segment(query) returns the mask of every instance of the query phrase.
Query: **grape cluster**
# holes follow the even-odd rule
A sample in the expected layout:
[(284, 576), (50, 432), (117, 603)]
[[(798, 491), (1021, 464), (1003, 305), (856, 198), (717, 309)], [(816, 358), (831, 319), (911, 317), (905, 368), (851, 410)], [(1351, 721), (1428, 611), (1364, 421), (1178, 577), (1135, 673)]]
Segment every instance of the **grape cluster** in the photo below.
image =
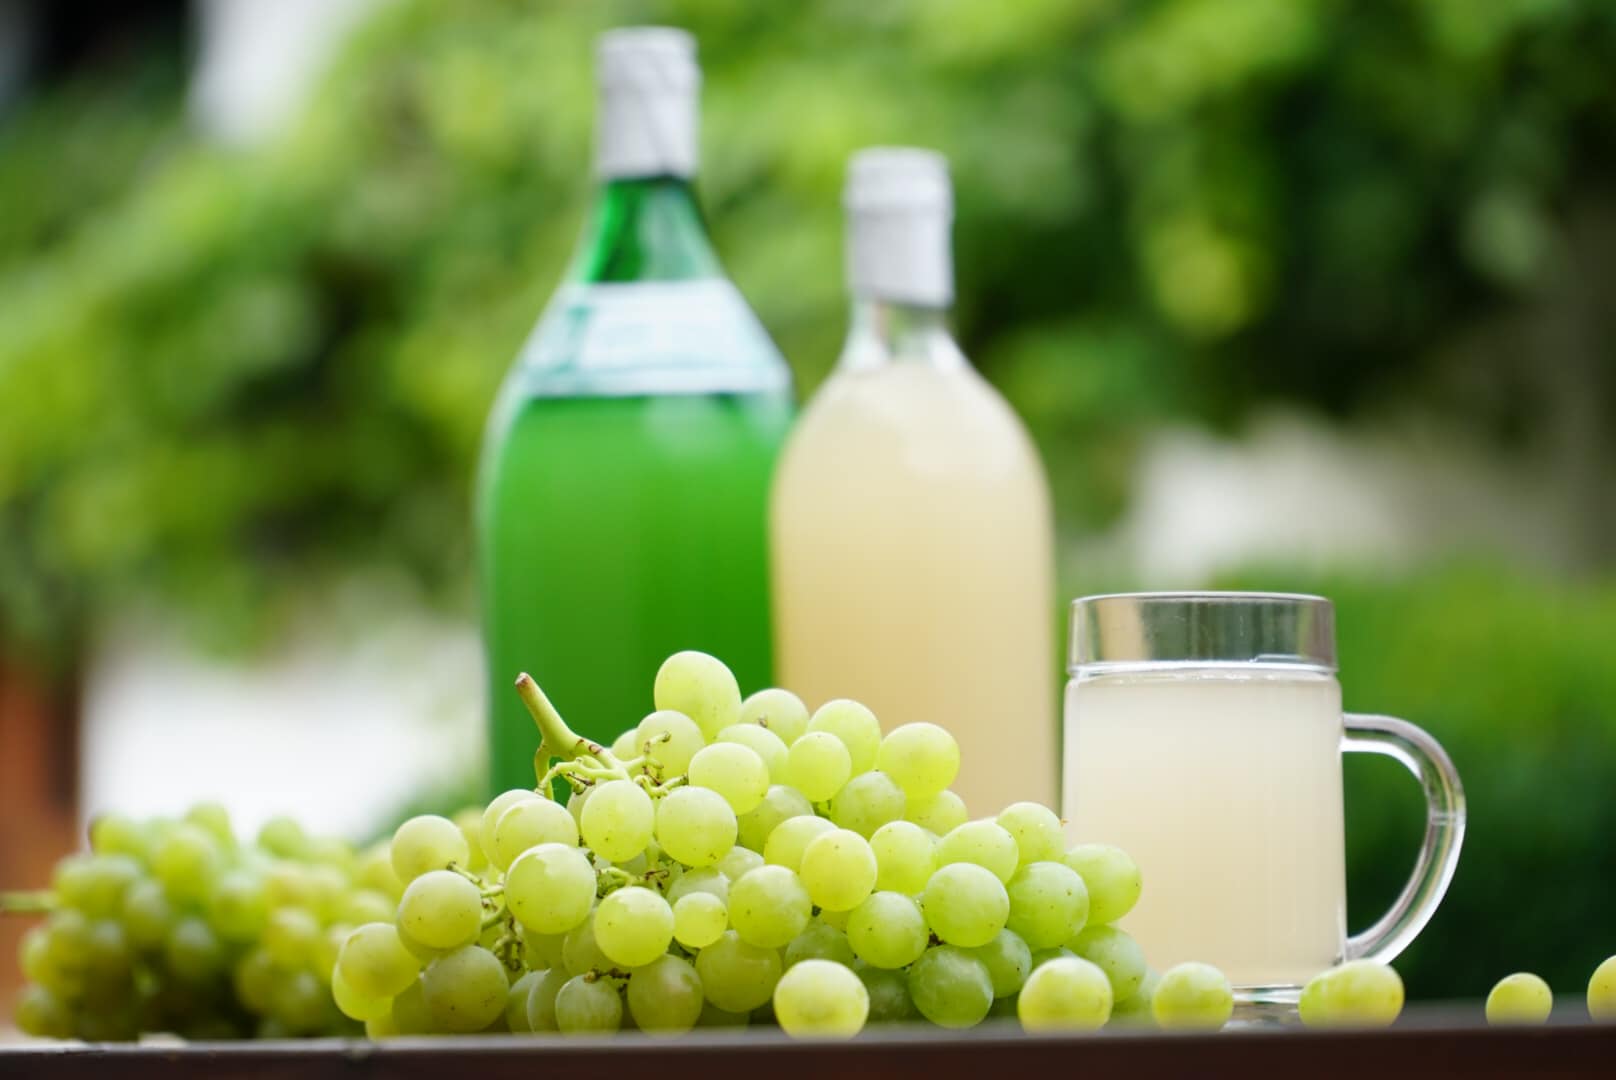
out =
[(115, 813), (98, 818), (90, 828), (90, 851), (67, 856), (57, 864), (48, 893), (7, 897), (10, 906), (50, 911), (46, 921), (25, 933), (18, 953), (27, 984), (15, 1008), (19, 1029), (36, 1036), (107, 1041), (133, 1039), (143, 1032), (170, 1031), (195, 1039), (346, 1033), (357, 1027), (337, 1010), (330, 985), (336, 953), (355, 927), (392, 919), (402, 888), (384, 849), (359, 852), (343, 840), (309, 835), (289, 818), (269, 821), (251, 844), (238, 841), (223, 807), (200, 803), (178, 820), (138, 821)]

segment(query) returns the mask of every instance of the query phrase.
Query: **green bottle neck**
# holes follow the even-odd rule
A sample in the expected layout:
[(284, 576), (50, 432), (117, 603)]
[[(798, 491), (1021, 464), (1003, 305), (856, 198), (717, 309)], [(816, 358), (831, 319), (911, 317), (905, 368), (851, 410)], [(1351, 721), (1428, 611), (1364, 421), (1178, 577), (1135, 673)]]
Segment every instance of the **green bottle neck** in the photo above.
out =
[(570, 275), (573, 281), (585, 283), (687, 280), (723, 276), (690, 180), (668, 176), (611, 179), (601, 184), (584, 230), (584, 238)]

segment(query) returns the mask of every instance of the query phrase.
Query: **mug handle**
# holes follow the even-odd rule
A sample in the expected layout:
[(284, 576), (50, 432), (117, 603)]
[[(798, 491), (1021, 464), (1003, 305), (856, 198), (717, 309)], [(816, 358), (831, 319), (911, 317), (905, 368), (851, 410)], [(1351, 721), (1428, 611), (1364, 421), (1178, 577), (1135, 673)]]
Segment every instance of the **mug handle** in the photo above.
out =
[(1345, 713), (1342, 751), (1377, 754), (1396, 759), (1421, 782), (1429, 806), (1424, 838), (1411, 878), (1389, 911), (1364, 931), (1346, 938), (1344, 960), (1367, 959), (1387, 964), (1398, 956), (1426, 926), (1447, 890), (1457, 867), (1465, 829), (1465, 802), (1461, 782), (1448, 754), (1426, 731), (1406, 721), (1388, 716)]

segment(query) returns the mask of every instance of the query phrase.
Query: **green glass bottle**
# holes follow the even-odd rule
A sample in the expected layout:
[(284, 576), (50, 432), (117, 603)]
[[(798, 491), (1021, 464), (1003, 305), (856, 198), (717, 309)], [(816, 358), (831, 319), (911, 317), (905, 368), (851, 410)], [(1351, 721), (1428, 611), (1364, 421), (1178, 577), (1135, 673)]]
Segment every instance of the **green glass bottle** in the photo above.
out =
[(479, 474), (477, 520), (480, 587), (487, 661), (491, 788), (531, 787), (537, 732), (511, 687), (519, 672), (531, 671), (577, 731), (607, 744), (652, 709), (651, 686), (659, 663), (678, 649), (697, 648), (724, 658), (747, 691), (770, 684), (771, 671), (765, 507), (772, 466), (793, 414), (788, 368), (714, 255), (694, 193), (696, 95), (699, 78), (691, 38), (678, 30), (647, 28), (612, 31), (601, 40), (597, 168), (601, 186), (573, 266), (507, 378), (489, 421)]

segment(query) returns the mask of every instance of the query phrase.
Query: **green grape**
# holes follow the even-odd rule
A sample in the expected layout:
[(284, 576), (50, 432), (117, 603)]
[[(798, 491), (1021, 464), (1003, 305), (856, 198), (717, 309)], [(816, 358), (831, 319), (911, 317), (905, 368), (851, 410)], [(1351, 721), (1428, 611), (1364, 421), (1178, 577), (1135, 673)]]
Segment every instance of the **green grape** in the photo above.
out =
[(960, 765), (960, 749), (953, 736), (941, 727), (930, 723), (918, 722), (901, 725), (889, 733), (880, 742), (875, 765), (894, 780), (907, 798), (928, 799), (947, 789), (957, 776)]
[(1306, 983), (1299, 1001), (1300, 1020), (1310, 1027), (1381, 1027), (1390, 1025), (1400, 1014), (1404, 1000), (1404, 989), (1401, 977), (1389, 966), (1372, 960), (1355, 960), (1323, 972)]
[(338, 968), (332, 975), (331, 990), (334, 1001), (339, 1010), (350, 1019), (366, 1022), (392, 1015), (392, 996), (373, 997), (362, 994), (352, 988)]
[(733, 1012), (721, 1009), (706, 1000), (697, 1022), (697, 1027), (704, 1028), (727, 1027), (747, 1027), (750, 1023), (750, 1014)]
[(92, 851), (101, 854), (121, 854), (144, 860), (148, 854), (150, 840), (147, 829), (133, 818), (116, 812), (107, 812), (97, 815), (92, 821), (89, 828), (89, 838)]
[(359, 888), (345, 895), (340, 904), (336, 913), (337, 920), (355, 926), (371, 922), (390, 922), (396, 915), (396, 901), (373, 889)]
[(532, 970), (542, 970), (562, 966), (564, 962), (562, 953), (564, 938), (563, 934), (543, 934), (523, 928), (518, 924), (523, 945), (523, 958), (526, 966)]
[(572, 976), (564, 967), (556, 967), (544, 971), (532, 986), (526, 1004), (527, 1026), (533, 1033), (553, 1032), (558, 1030), (555, 1017), (555, 1002), (560, 989)]
[(419, 1035), (433, 1033), (436, 1025), (425, 998), (424, 979), (419, 979), (393, 1000), (391, 1020), (396, 1033), (403, 1035)]
[(554, 1006), (557, 1029), (564, 1034), (585, 1034), (616, 1031), (622, 1026), (623, 1010), (621, 997), (610, 981), (587, 975), (578, 975), (568, 980), (557, 993)]
[(696, 967), (707, 1000), (720, 1009), (733, 1013), (747, 1013), (769, 1001), (782, 972), (780, 953), (775, 948), (752, 945), (741, 938), (737, 931), (729, 930), (716, 942), (697, 953)]
[(1616, 955), (1603, 961), (1595, 970), (1590, 979), (1587, 991), (1587, 1008), (1591, 1019), (1598, 1021), (1616, 1020)]
[(789, 748), (785, 771), (788, 784), (812, 802), (822, 802), (831, 798), (844, 786), (853, 774), (851, 755), (845, 743), (829, 732), (809, 732), (793, 742)]
[(611, 960), (600, 950), (595, 937), (594, 914), (592, 910), (583, 922), (565, 935), (562, 947), (563, 965), (571, 976), (612, 970)]
[(738, 843), (713, 867), (731, 882), (750, 870), (765, 864), (765, 859), (760, 850), (752, 850)]
[(909, 1022), (919, 1017), (909, 995), (906, 973), (900, 971), (877, 968), (862, 962), (858, 962), (853, 965), (854, 972), (865, 985), (869, 999), (868, 1024)]
[(596, 874), (588, 858), (580, 849), (560, 844), (541, 844), (523, 853), (511, 865), (506, 874), (504, 897), (509, 910), (526, 929), (545, 934), (560, 934), (568, 932), (583, 922), (592, 907), (597, 887)]
[(354, 991), (371, 998), (393, 998), (418, 978), (422, 964), (405, 948), (395, 927), (385, 922), (374, 922), (357, 927), (346, 936), (336, 960), (336, 969)]
[(847, 939), (856, 957), (873, 966), (890, 969), (902, 968), (916, 961), (925, 951), (929, 942), (929, 932), (925, 918), (916, 902), (908, 896), (897, 892), (884, 891), (873, 893), (849, 914), (846, 933)]
[(225, 948), (205, 921), (198, 916), (184, 916), (174, 923), (165, 942), (163, 955), (168, 968), (181, 978), (195, 982), (209, 978), (224, 968), (226, 960)]
[(749, 812), (762, 803), (770, 785), (770, 772), (765, 760), (750, 747), (734, 742), (717, 742), (700, 750), (690, 761), (688, 776), (691, 785), (716, 792), (728, 803), (736, 815)]
[(795, 872), (800, 869), (804, 852), (811, 841), (826, 833), (835, 830), (835, 825), (827, 819), (814, 816), (802, 816), (788, 819), (780, 824), (769, 837), (763, 849), (766, 864), (783, 866)]
[(1068, 866), (1058, 862), (1034, 862), (1020, 868), (1006, 885), (1011, 907), (1007, 926), (1019, 935), (1034, 949), (1053, 948), (1071, 940), (1084, 928), (1088, 914), (1088, 896), (1082, 878)]
[(693, 892), (676, 899), (673, 905), (674, 924), (673, 937), (686, 948), (700, 949), (715, 942), (728, 927), (728, 913), (725, 900), (709, 892)]
[[(481, 929), (482, 903), (478, 886), (451, 870), (431, 870), (413, 878), (401, 898), (398, 909), (398, 924), (411, 939), (433, 949), (455, 949), (475, 941)], [(274, 927), (275, 915), (269, 924)]]
[(159, 840), (153, 851), (151, 871), (171, 899), (184, 903), (199, 902), (204, 898), (221, 863), (221, 855), (212, 836), (198, 825), (181, 821)]
[(798, 873), (814, 904), (831, 911), (850, 911), (864, 901), (873, 889), (877, 874), (876, 858), (868, 842), (858, 833), (845, 829), (832, 829), (812, 838), (804, 848)]
[(846, 699), (838, 699), (826, 703), (814, 712), (808, 724), (808, 732), (827, 732), (835, 736), (845, 744), (850, 754), (853, 774), (858, 775), (875, 767), (882, 735), (879, 723), (873, 712), (858, 702)]
[(298, 863), (282, 861), (270, 864), (263, 874), (266, 903), (272, 910), (284, 906), (298, 906), (311, 907), (316, 904), (318, 889), (310, 868)]
[(302, 858), (306, 853), (309, 839), (305, 831), (295, 820), (282, 816), (277, 816), (266, 821), (258, 833), (256, 843), (259, 848), (283, 858), (292, 859)]
[(317, 976), (328, 983), (333, 975), (340, 952), (348, 937), (357, 928), (351, 924), (336, 923), (323, 928), (311, 965)]
[(624, 862), (641, 853), (652, 839), (656, 811), (650, 796), (632, 780), (613, 780), (596, 786), (580, 818), (580, 831), (584, 842), (599, 856), (613, 862)]
[[(483, 811), (468, 807), (456, 812), (451, 819), (460, 830), (468, 849), (468, 858), (464, 868), (473, 872), (480, 872), (487, 867), (489, 860), (489, 853), (484, 845), (481, 821)], [(338, 864), (334, 862), (327, 863), (335, 869)]]
[(739, 715), (739, 723), (766, 728), (788, 747), (808, 729), (809, 711), (796, 695), (785, 689), (771, 688), (756, 692), (745, 699), (742, 703)]
[(629, 729), (620, 733), (609, 747), (611, 753), (621, 762), (627, 763), (640, 756), (638, 733), (637, 729)]
[[(351, 876), (357, 868), (358, 855), (353, 845), (341, 837), (328, 836), (311, 838), (308, 857), (315, 862), (340, 871), (345, 878)], [(462, 815), (474, 813), (468, 809), (456, 815), (457, 823), (463, 820)], [(462, 824), (462, 833), (466, 834), (466, 827)]]
[(428, 946), (412, 938), (405, 927), (401, 924), (395, 923), (395, 927), (405, 948), (423, 965), (440, 955), (446, 950)]
[(958, 826), (941, 837), (936, 848), (936, 862), (939, 867), (957, 863), (969, 863), (988, 868), (1001, 882), (1008, 883), (1020, 864), (1019, 848), (1011, 834), (991, 820), (980, 819)]
[(129, 976), (131, 968), (131, 955), (127, 939), (121, 924), (112, 919), (97, 919), (92, 922), (89, 928), (87, 939), (88, 950), (84, 961), (84, 970), (97, 984), (120, 984)]
[(1093, 963), (1104, 971), (1111, 984), (1114, 1000), (1125, 1000), (1136, 993), (1145, 975), (1147, 967), (1144, 955), (1136, 940), (1126, 932), (1109, 925), (1089, 926), (1071, 940), (1070, 947), (1078, 956)]
[(1028, 977), (1017, 998), (1017, 1015), (1027, 1031), (1097, 1030), (1107, 1022), (1112, 1010), (1113, 992), (1104, 972), (1097, 965), (1079, 958), (1060, 958), (1039, 966)]
[(464, 866), (469, 860), (470, 852), (465, 836), (457, 825), (449, 819), (438, 815), (420, 815), (404, 821), (394, 833), (390, 845), (390, 856), (395, 873), (406, 885), (429, 871), (443, 871), (451, 865)]
[(817, 917), (828, 925), (845, 933), (851, 912), (847, 911), (838, 912), (834, 911), (820, 911)]
[(20, 937), (18, 946), (19, 968), (25, 981), (40, 983), (44, 982), (51, 963), (49, 937), (44, 926), (34, 926), (27, 929)]
[(665, 899), (655, 891), (639, 886), (629, 886), (612, 891), (599, 902), (594, 915), (594, 932), (597, 946), (614, 963), (627, 968), (635, 968), (648, 964), (667, 951), (674, 932), (674, 913)]
[(225, 872), (216, 879), (207, 901), (208, 919), (220, 936), (227, 941), (238, 944), (253, 941), (265, 930), (268, 914), (268, 906), (262, 881), (256, 873), (245, 869), (234, 869)]
[(656, 809), (656, 839), (666, 854), (689, 867), (712, 866), (729, 852), (736, 842), (738, 831), (737, 818), (729, 803), (719, 794), (704, 788), (683, 787), (674, 789), (661, 798)]
[(228, 810), (218, 802), (206, 801), (192, 805), (184, 815), (183, 820), (199, 827), (206, 831), (224, 851), (233, 851), (237, 846)]
[(659, 1033), (680, 1033), (691, 1030), (697, 1023), (705, 1003), (702, 984), (694, 966), (684, 959), (671, 955), (664, 955), (648, 965), (639, 968), (630, 975), (626, 991), (628, 1010), (636, 1026), (645, 1031)]
[(1119, 1027), (1150, 1028), (1155, 1026), (1152, 1005), (1155, 989), (1160, 979), (1159, 973), (1147, 967), (1145, 975), (1136, 991), (1126, 999), (1114, 1000), (1109, 1024)]
[(121, 918), (129, 940), (135, 948), (149, 950), (159, 947), (166, 938), (175, 917), (174, 909), (161, 885), (153, 879), (144, 879), (132, 885), (124, 897)]
[(1230, 1018), (1233, 1008), (1232, 989), (1226, 977), (1215, 967), (1203, 963), (1189, 962), (1177, 965), (1163, 973), (1152, 996), (1152, 1015), (1158, 1025), (1165, 1030), (1220, 1030)]
[(878, 869), (875, 888), (914, 895), (921, 893), (935, 868), (935, 839), (919, 826), (909, 821), (893, 821), (881, 826), (870, 836), (870, 845), (876, 859)]
[(1043, 963), (1052, 959), (1076, 957), (1076, 953), (1069, 948), (1062, 946), (1057, 948), (1036, 950), (1032, 950), (1032, 966), (1034, 970)]
[(44, 986), (30, 985), (24, 988), (16, 1003), (14, 1016), (18, 1029), (28, 1035), (41, 1038), (64, 1039), (73, 1037), (75, 1028), (73, 1015), (67, 1004)]
[(725, 728), (718, 736), (719, 743), (742, 745), (752, 750), (765, 764), (770, 783), (783, 783), (786, 779), (786, 770), (789, 754), (787, 745), (771, 731), (755, 724), (739, 723)]
[(263, 944), (281, 967), (289, 969), (303, 966), (312, 956), (321, 932), (321, 922), (307, 909), (295, 907), (283, 907), (275, 910), (267, 917), (262, 937)]
[[(813, 806), (805, 796), (794, 788), (781, 784), (771, 786), (762, 803), (752, 811), (738, 819), (738, 843), (748, 850), (759, 853), (764, 851), (768, 838), (779, 824), (794, 817), (814, 816)], [(729, 874), (732, 880), (739, 874)]]
[(80, 967), (86, 962), (92, 950), (90, 939), (90, 920), (81, 912), (72, 908), (59, 908), (52, 913), (46, 926), (48, 938), (46, 947), (59, 966)]
[(855, 955), (845, 933), (819, 919), (812, 919), (807, 927), (786, 946), (783, 955), (783, 965), (786, 970), (805, 959), (816, 959), (829, 960), (851, 966), (855, 961)]
[(1094, 923), (1114, 923), (1128, 913), (1138, 900), (1142, 886), (1139, 869), (1132, 859), (1119, 848), (1101, 844), (1083, 844), (1069, 849), (1063, 861), (1083, 878), (1089, 897), (1089, 920)]
[(495, 825), (487, 852), (489, 861), (501, 871), (507, 870), (517, 857), (530, 848), (545, 843), (555, 843), (570, 847), (576, 847), (580, 837), (577, 825), (564, 807), (550, 800), (534, 798), (518, 801), (506, 809)]
[(882, 771), (874, 770), (853, 776), (830, 801), (830, 815), (837, 824), (868, 839), (882, 825), (902, 819), (905, 805), (904, 794), (895, 782)]
[(774, 1013), (780, 1026), (791, 1036), (805, 1038), (850, 1038), (863, 1028), (869, 1013), (869, 994), (863, 982), (847, 966), (828, 960), (808, 959), (790, 968), (777, 983), (773, 996)]
[(1536, 1024), (1546, 1021), (1554, 1004), (1551, 988), (1541, 977), (1531, 973), (1519, 972), (1505, 977), (1494, 986), (1486, 999), (1485, 1014), (1488, 1023), (1495, 1026), (1513, 1024)]
[(987, 967), (993, 986), (995, 998), (1004, 998), (1018, 993), (1026, 981), (1032, 969), (1032, 953), (1025, 941), (1013, 931), (1007, 929), (1001, 931), (985, 945), (968, 950)]
[(479, 838), (485, 851), (491, 853), (495, 828), (501, 816), (511, 807), (520, 802), (543, 798), (537, 791), (529, 789), (510, 789), (499, 794), (486, 805), (481, 817)]
[(320, 919), (330, 921), (341, 907), (351, 886), (346, 874), (335, 866), (327, 865), (313, 865), (308, 868), (308, 878), (311, 888), (311, 896), (308, 906)]
[(279, 969), (266, 949), (260, 946), (246, 953), (236, 964), (232, 972), (232, 984), (240, 1001), (254, 1012), (262, 1014), (268, 1013), (272, 1006), (274, 990), (279, 980)]
[(1017, 843), (1020, 866), (1035, 862), (1061, 861), (1065, 852), (1065, 836), (1059, 817), (1049, 808), (1034, 802), (1017, 802), (1006, 808), (996, 817), (996, 823), (1007, 831)]
[(510, 985), (504, 967), (494, 953), (475, 945), (465, 945), (440, 955), (425, 967), (420, 980), (425, 1003), (436, 1029), (451, 1033), (470, 1033), (484, 1029), (503, 1013)]
[(910, 799), (906, 801), (905, 819), (920, 826), (936, 836), (941, 836), (966, 823), (969, 817), (964, 801), (955, 792), (948, 790), (928, 799), (920, 800)]
[(671, 709), (682, 712), (697, 724), (706, 738), (711, 740), (724, 728), (737, 721), (740, 713), (741, 697), (735, 677), (728, 667), (715, 657), (688, 649), (674, 654), (661, 665), (654, 679), (653, 698), (657, 710)]
[(992, 872), (974, 863), (961, 862), (942, 866), (933, 874), (922, 894), (921, 905), (929, 927), (946, 943), (966, 948), (986, 945), (1000, 930), (1005, 929), (1009, 912), (1009, 899), (1004, 886)]
[(581, 828), (583, 810), (596, 789), (593, 785), (579, 790), (572, 790), (565, 804), (567, 809)]
[(528, 970), (512, 982), (508, 991), (504, 1011), (505, 1025), (510, 1032), (520, 1034), (531, 1033), (527, 1006), (532, 988), (543, 976), (543, 972)]
[(397, 1037), (402, 1034), (398, 1029), (390, 1008), (389, 1013), (385, 1016), (363, 1022), (366, 1037), (374, 1041)]
[(635, 757), (643, 752), (657, 763), (661, 776), (665, 778), (685, 774), (694, 755), (706, 745), (706, 737), (696, 722), (682, 712), (664, 710), (651, 713), (643, 719), (637, 729)]
[(746, 943), (765, 948), (782, 948), (806, 927), (812, 912), (811, 898), (796, 873), (783, 866), (769, 865), (751, 871), (731, 884), (728, 908), (732, 927)]
[(945, 944), (928, 949), (908, 970), (907, 985), (910, 997), (919, 1013), (934, 1024), (949, 1028), (969, 1028), (986, 1017), (994, 999), (992, 980), (986, 966), (964, 949)]
[(716, 866), (710, 866), (684, 870), (676, 876), (667, 888), (666, 894), (669, 902), (673, 903), (692, 893), (706, 892), (727, 903), (730, 881)]
[(103, 918), (118, 915), (128, 888), (144, 878), (141, 863), (131, 856), (118, 854), (75, 854), (60, 860), (52, 875), (52, 890), (61, 904), (76, 908), (91, 917)]

